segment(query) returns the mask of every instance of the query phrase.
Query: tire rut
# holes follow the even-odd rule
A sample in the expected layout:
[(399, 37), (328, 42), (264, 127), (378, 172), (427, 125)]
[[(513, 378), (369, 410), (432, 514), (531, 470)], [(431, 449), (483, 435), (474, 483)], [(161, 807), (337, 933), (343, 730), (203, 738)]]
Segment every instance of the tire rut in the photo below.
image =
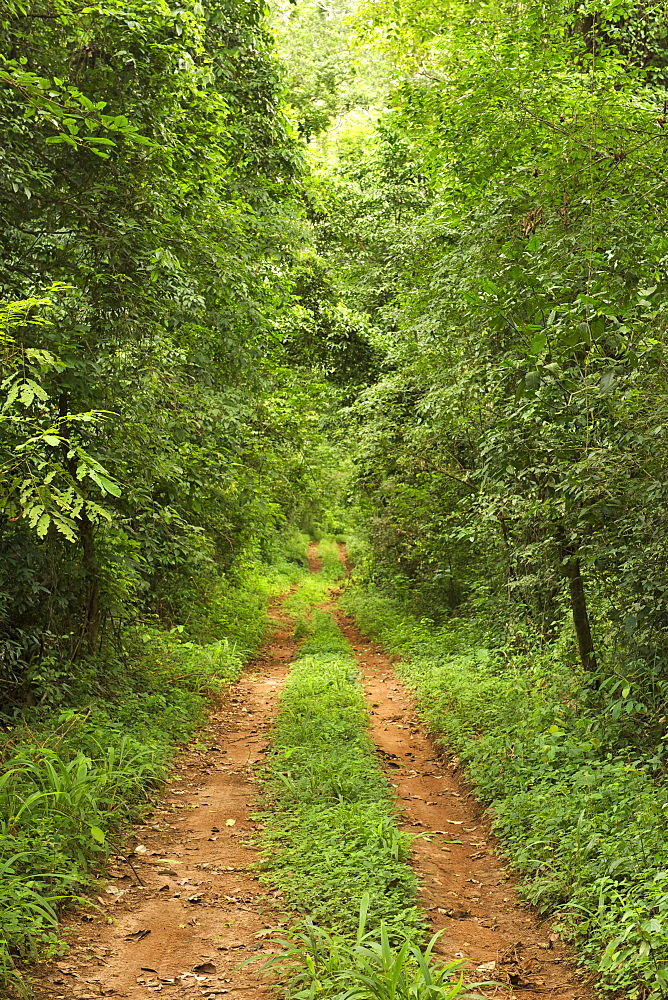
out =
[(40, 967), (34, 993), (40, 1000), (90, 1000), (99, 996), (136, 1000), (160, 992), (175, 1000), (204, 996), (213, 1000), (268, 1000), (275, 995), (253, 966), (238, 967), (242, 961), (262, 950), (265, 934), (286, 921), (278, 896), (268, 897), (253, 872), (259, 856), (250, 842), (259, 825), (251, 818), (255, 794), (252, 767), (261, 760), (268, 745), (267, 734), (276, 710), (277, 697), (297, 647), (292, 635), (292, 622), (281, 616), (280, 601), (274, 602), (270, 613), (276, 632), (244, 674), (215, 707), (207, 727), (175, 763), (174, 775), (147, 822), (136, 827), (123, 855), (111, 860), (109, 884), (100, 890), (96, 915), (80, 911), (65, 914), (68, 929), (64, 936), (71, 949), (63, 960)]
[(353, 648), (360, 667), (371, 714), (371, 734), (394, 788), (404, 828), (418, 835), (413, 847), (413, 862), (421, 884), (420, 898), (433, 932), (442, 932), (434, 952), (445, 960), (466, 960), (468, 980), (494, 980), (504, 985), (486, 990), (487, 996), (515, 996), (530, 1000), (551, 996), (563, 1000), (592, 1000), (594, 993), (574, 968), (573, 958), (546, 921), (540, 921), (535, 912), (520, 901), (514, 880), (495, 851), (497, 842), (490, 829), (489, 819), (460, 775), (458, 758), (444, 755), (427, 735), (416, 715), (412, 699), (396, 675), (391, 661), (381, 647), (362, 636), (349, 616), (334, 607), (336, 621)]

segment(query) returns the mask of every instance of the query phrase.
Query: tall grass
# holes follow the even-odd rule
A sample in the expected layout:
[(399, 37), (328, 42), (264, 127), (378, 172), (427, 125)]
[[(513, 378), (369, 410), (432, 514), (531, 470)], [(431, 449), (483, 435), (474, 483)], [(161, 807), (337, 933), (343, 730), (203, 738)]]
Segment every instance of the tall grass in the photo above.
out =
[(500, 984), (481, 983), (465, 985), (461, 960), (445, 963), (436, 961), (433, 953), (439, 934), (434, 935), (424, 948), (408, 939), (394, 945), (383, 922), (377, 930), (365, 931), (370, 897), (366, 892), (361, 898), (357, 933), (353, 938), (332, 934), (307, 919), (301, 929), (295, 929), (289, 937), (274, 940), (277, 951), (263, 962), (263, 969), (279, 976), (289, 996), (303, 1000), (444, 1000), (485, 1000), (473, 990), (480, 986)]

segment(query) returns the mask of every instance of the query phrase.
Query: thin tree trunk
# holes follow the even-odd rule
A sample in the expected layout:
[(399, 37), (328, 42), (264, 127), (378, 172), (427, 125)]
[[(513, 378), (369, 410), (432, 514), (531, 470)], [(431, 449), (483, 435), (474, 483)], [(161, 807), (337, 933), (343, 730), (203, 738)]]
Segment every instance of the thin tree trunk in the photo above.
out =
[[(99, 603), (100, 589), (99, 568), (96, 554), (93, 524), (84, 509), (78, 519), (78, 528), (82, 551), (82, 561), (85, 575), (86, 603), (84, 615), (83, 630), (86, 640), (89, 653), (95, 652), (99, 629)], [(76, 463), (68, 457), (69, 447), (69, 441), (63, 441), (61, 446), (65, 457), (65, 464), (72, 477), (76, 479)], [(62, 419), (68, 415), (68, 393), (61, 393), (59, 400), (59, 415)]]
[(587, 607), (586, 600), (579, 559), (568, 560), (565, 566), (565, 570), (569, 581), (569, 587), (573, 620), (578, 644), (580, 659), (584, 670), (588, 672), (596, 672), (597, 664)]
[(87, 585), (87, 603), (85, 615), (85, 626), (89, 653), (93, 653), (96, 648), (100, 622), (99, 607), (99, 569), (96, 554), (93, 524), (84, 510), (79, 519), (79, 531), (83, 553), (83, 563)]

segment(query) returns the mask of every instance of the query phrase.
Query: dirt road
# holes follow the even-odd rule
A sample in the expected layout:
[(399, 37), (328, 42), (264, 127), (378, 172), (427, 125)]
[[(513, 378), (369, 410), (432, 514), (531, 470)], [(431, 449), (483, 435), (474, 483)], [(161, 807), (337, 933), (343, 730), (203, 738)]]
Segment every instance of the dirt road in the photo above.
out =
[[(296, 650), (291, 623), (276, 602), (271, 612), (276, 630), (261, 654), (213, 712), (207, 729), (176, 763), (174, 778), (147, 823), (137, 827), (124, 855), (113, 862), (108, 886), (99, 893), (97, 914), (77, 912), (67, 918), (70, 951), (64, 959), (41, 967), (35, 995), (42, 1000), (88, 1000), (102, 996), (136, 1000), (159, 992), (177, 1000), (196, 997), (264, 1000), (272, 995), (254, 965), (239, 964), (271, 946), (267, 939), (287, 921), (279, 899), (268, 896), (253, 874), (259, 857), (251, 842), (255, 831), (253, 766), (262, 760), (280, 689)], [(487, 819), (461, 777), (456, 761), (439, 753), (418, 722), (411, 700), (382, 650), (359, 634), (352, 620), (328, 603), (360, 663), (371, 713), (371, 733), (397, 793), (397, 804), (403, 823), (420, 837), (415, 841), (413, 861), (421, 883), (421, 898), (433, 930), (443, 931), (436, 952), (443, 957), (468, 959), (469, 978), (495, 979), (504, 985), (487, 991), (487, 995), (539, 1000), (547, 995), (563, 1000), (590, 1000), (593, 994), (581, 981), (556, 935), (520, 902), (512, 879), (497, 853)], [(314, 546), (308, 554), (311, 572), (319, 568)]]
[(513, 879), (496, 851), (497, 843), (481, 807), (462, 778), (457, 759), (439, 752), (420, 724), (411, 699), (382, 649), (361, 635), (350, 617), (338, 611), (336, 617), (340, 628), (353, 647), (362, 672), (371, 713), (371, 732), (397, 793), (397, 804), (406, 828), (419, 835), (415, 842), (413, 863), (421, 881), (421, 899), (433, 931), (443, 931), (435, 952), (450, 961), (457, 958), (468, 959), (473, 977), (497, 980), (507, 987), (496, 994), (534, 1000), (550, 995), (561, 1000), (590, 1000), (594, 995), (576, 972), (567, 952), (547, 923), (540, 922), (533, 911), (520, 902)]
[(175, 1000), (204, 996), (216, 1000), (261, 1000), (272, 995), (253, 965), (239, 967), (241, 962), (264, 948), (263, 940), (284, 920), (276, 900), (269, 899), (253, 873), (259, 856), (249, 841), (258, 827), (252, 818), (254, 799), (253, 766), (262, 759), (278, 693), (295, 650), (291, 621), (282, 618), (278, 604), (271, 613), (278, 629), (263, 651), (212, 714), (207, 729), (177, 761), (174, 777), (147, 824), (137, 827), (124, 857), (113, 861), (109, 886), (96, 898), (100, 909), (94, 916), (81, 912), (67, 916), (69, 952), (63, 960), (41, 967), (35, 995), (44, 1000), (89, 1000), (102, 996), (134, 1000), (160, 992)]

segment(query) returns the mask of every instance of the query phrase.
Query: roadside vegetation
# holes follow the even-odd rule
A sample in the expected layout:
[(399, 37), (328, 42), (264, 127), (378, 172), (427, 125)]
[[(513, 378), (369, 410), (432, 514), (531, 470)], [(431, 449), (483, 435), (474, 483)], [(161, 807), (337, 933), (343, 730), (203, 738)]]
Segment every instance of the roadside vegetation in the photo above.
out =
[(665, 836), (668, 794), (657, 772), (659, 761), (651, 744), (643, 749), (631, 735), (634, 714), (641, 710), (627, 681), (620, 679), (595, 692), (572, 668), (572, 638), (566, 629), (560, 642), (542, 651), (536, 646), (519, 651), (501, 622), (476, 613), (457, 615), (440, 625), (408, 612), (404, 606), (372, 587), (348, 590), (340, 602), (366, 634), (381, 641), (387, 650), (402, 657), (396, 669), (416, 695), (420, 714), (445, 752), (458, 754), (482, 802), (490, 808), (505, 853), (522, 878), (523, 896), (544, 914), (553, 916), (563, 937), (574, 941), (586, 965), (600, 974), (600, 990), (618, 996), (658, 1000), (668, 991), (668, 853)]

